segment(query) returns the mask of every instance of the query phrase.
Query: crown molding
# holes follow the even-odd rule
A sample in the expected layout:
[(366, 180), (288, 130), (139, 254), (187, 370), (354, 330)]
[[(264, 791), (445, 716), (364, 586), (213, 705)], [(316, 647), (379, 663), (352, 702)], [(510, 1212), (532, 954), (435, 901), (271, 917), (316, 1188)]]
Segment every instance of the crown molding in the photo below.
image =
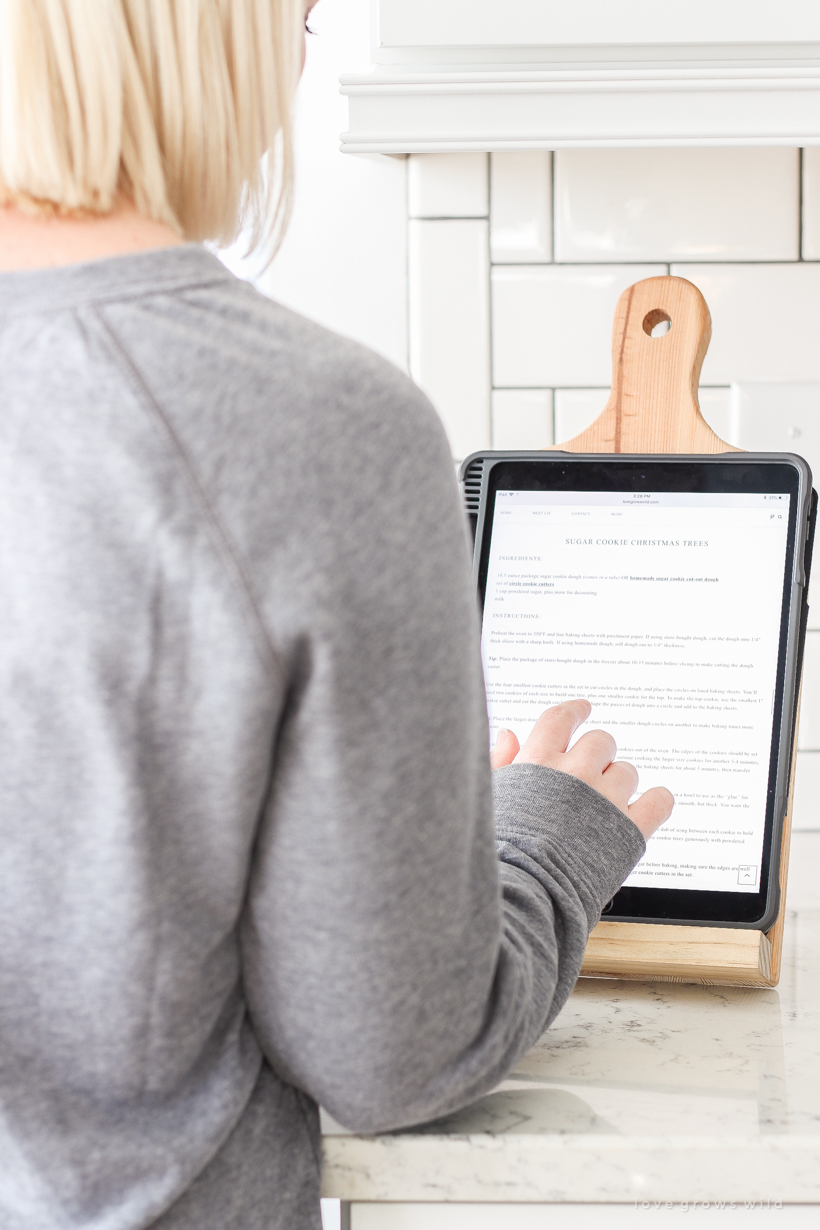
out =
[(703, 63), (695, 65), (633, 63), (622, 67), (597, 64), (557, 68), (464, 66), (377, 69), (371, 74), (342, 76), (339, 87), (349, 100), (349, 130), (341, 136), (341, 150), (353, 153), (402, 153), (626, 147), (765, 145), (820, 145), (820, 60), (796, 65)]

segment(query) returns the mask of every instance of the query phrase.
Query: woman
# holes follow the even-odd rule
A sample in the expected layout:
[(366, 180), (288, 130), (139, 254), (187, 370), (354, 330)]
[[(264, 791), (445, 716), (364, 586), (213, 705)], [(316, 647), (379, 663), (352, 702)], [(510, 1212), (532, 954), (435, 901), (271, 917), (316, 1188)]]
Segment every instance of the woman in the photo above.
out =
[(0, 582), (2, 772), (0, 776), (0, 1222), (5, 1230), (318, 1227), (318, 1102), (357, 1131), (389, 1129), (446, 1113), (492, 1087), (545, 1028), (572, 989), (589, 929), (672, 806), (666, 791), (649, 791), (627, 812), (637, 778), (601, 731), (565, 747), (590, 708), (581, 700), (547, 711), (522, 751), (508, 732), (499, 740), (493, 817), (484, 700), (463, 524), (444, 435), (424, 396), (385, 362), (276, 306), (231, 276), (197, 241), (228, 241), (246, 224), (258, 243), (271, 243), (287, 208), (291, 103), (304, 51), (300, 0), (7, 0), (0, 8)]

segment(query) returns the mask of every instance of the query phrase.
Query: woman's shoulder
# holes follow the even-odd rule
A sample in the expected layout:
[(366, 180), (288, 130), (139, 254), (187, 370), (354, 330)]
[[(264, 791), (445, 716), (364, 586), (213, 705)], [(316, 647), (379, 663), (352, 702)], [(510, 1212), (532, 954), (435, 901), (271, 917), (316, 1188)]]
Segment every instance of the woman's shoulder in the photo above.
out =
[(222, 269), (215, 260), (207, 268), (213, 274), (111, 304), (106, 309), (110, 324), (164, 418), (215, 505), (233, 510), (230, 515), (259, 522), (263, 538), (274, 521), (280, 526), (293, 503), (324, 518), (326, 533), (341, 508), (347, 519), (359, 504), (407, 519), (424, 502), (430, 507), (453, 499), (453, 467), (442, 423), (429, 401), (405, 373), (366, 347), (338, 335), (274, 301)]
[(305, 317), (265, 295), (246, 282), (224, 288), (225, 297), (233, 307), (232, 320), (239, 333), (249, 344), (241, 362), (267, 374), (277, 389), (287, 393), (303, 412), (323, 416), (343, 404), (345, 413), (364, 423), (370, 419), (412, 421), (416, 429), (438, 419), (425, 396), (403, 371), (376, 352)]
[(123, 345), (141, 371), (160, 405), (167, 405), (173, 417), (191, 418), (191, 428), (201, 432), (212, 417), (216, 426), (224, 425), (228, 406), (234, 430), (281, 448), (292, 436), (309, 435), (316, 442), (332, 433), (340, 445), (353, 431), (362, 437), (390, 430), (396, 440), (429, 435), (442, 439), (441, 422), (427, 399), (407, 375), (383, 357), (280, 304), (228, 271), (216, 258), (200, 249), (177, 261), (181, 276), (108, 304), (104, 310)]

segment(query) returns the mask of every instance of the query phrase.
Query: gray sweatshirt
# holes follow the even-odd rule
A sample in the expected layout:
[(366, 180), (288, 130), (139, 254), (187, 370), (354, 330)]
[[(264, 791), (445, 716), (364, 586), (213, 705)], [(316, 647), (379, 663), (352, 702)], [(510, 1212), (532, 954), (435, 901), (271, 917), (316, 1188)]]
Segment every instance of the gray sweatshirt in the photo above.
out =
[(195, 245), (58, 269), (0, 275), (0, 1226), (5, 1230), (313, 1230), (320, 1225), (318, 1102), (349, 1128), (371, 1133), (444, 1115), (491, 1088), (553, 1019), (573, 987), (589, 927), (645, 849), (639, 831), (616, 808), (579, 781), (540, 766), (513, 766), (496, 774), (494, 815), (476, 613), (462, 513), (444, 434), (426, 398), (389, 364), (266, 300)]

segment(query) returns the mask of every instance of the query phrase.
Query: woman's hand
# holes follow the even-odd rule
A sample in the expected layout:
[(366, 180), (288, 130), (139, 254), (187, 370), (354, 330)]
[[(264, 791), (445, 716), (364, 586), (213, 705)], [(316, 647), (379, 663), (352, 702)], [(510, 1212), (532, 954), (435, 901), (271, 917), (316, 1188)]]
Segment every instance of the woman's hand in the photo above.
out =
[(534, 763), (553, 768), (577, 777), (605, 796), (633, 821), (647, 840), (670, 815), (674, 805), (674, 798), (666, 788), (657, 787), (647, 791), (630, 807), (628, 801), (638, 786), (638, 772), (630, 763), (613, 761), (617, 750), (613, 737), (600, 729), (585, 733), (568, 752), (567, 747), (574, 732), (590, 716), (591, 706), (586, 700), (575, 700), (547, 709), (540, 717), (522, 748), (514, 734), (508, 730), (501, 730), (491, 753), (491, 767), (495, 769), (514, 763)]

